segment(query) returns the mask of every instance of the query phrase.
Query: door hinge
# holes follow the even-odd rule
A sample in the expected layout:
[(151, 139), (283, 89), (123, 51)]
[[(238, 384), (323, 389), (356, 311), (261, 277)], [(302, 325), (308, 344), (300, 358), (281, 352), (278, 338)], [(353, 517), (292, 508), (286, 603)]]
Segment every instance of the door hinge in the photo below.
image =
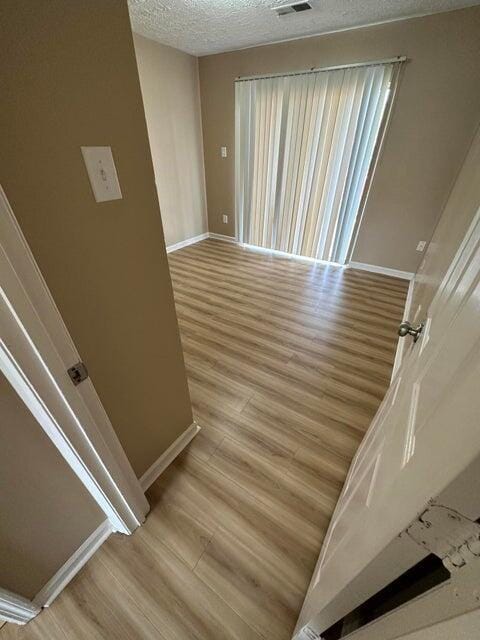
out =
[(480, 557), (480, 524), (450, 508), (432, 503), (404, 532), (416, 543), (441, 559), (445, 567), (451, 572), (464, 566), (474, 558)]
[(83, 362), (78, 362), (78, 363), (70, 367), (67, 371), (70, 378), (75, 386), (79, 385), (83, 381), (88, 378), (88, 370)]

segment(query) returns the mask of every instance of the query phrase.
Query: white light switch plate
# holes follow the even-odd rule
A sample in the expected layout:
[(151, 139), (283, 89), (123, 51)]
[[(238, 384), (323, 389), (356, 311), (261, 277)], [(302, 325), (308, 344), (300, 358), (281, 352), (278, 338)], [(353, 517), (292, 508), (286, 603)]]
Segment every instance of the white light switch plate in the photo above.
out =
[(227, 156), (227, 148), (226, 146), (222, 146), (221, 149), (221, 157), (226, 158)]
[(104, 146), (86, 147), (81, 146), (81, 149), (96, 202), (100, 202), (121, 199), (122, 195), (112, 154), (111, 147)]

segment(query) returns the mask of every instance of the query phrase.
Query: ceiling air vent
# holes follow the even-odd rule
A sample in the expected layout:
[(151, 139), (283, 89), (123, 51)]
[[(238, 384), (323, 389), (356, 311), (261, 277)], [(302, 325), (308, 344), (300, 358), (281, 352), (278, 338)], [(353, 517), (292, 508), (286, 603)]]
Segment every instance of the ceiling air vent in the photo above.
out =
[(297, 2), (289, 4), (271, 8), (280, 17), (281, 17), (301, 12), (312, 9), (311, 3), (307, 2)]

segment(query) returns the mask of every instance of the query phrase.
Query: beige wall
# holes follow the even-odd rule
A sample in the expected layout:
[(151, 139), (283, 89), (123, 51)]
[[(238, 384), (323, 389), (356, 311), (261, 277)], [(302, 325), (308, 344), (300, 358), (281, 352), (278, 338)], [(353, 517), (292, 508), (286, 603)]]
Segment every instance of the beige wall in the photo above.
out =
[[(383, 153), (378, 166), (353, 258), (358, 261), (409, 271), (415, 271), (422, 256), (415, 250), (418, 240), (429, 239), (480, 116), (480, 7), (354, 30), (200, 58), (200, 72), (209, 228), (213, 232), (234, 235), (234, 80), (236, 76), (279, 72), (381, 59), (405, 54), (410, 60), (405, 69)], [(228, 145), (230, 155), (225, 160), (220, 157), (221, 145)], [(230, 213), (229, 225), (221, 224), (221, 213)]]
[[(90, 375), (115, 429), (137, 474), (141, 475), (191, 423), (192, 416), (170, 280), (126, 0), (97, 0), (33, 2), (29, 0), (3, 0), (0, 6), (0, 78), (2, 102), (0, 113), (0, 180), (68, 328), (88, 368)], [(111, 145), (124, 199), (102, 203), (95, 203), (80, 151), (80, 145)]]
[(474, 217), (480, 206), (480, 128), (476, 134), (434, 233), (424, 258), (415, 277), (410, 319), (422, 321), (429, 306)]
[(30, 599), (37, 593), (105, 518), (103, 514), (55, 448), (4, 376), (0, 374), (0, 586)]
[(204, 166), (198, 69), (198, 61), (195, 57), (135, 34), (134, 41), (154, 169), (157, 186), (166, 245), (171, 245), (206, 232), (207, 228)]

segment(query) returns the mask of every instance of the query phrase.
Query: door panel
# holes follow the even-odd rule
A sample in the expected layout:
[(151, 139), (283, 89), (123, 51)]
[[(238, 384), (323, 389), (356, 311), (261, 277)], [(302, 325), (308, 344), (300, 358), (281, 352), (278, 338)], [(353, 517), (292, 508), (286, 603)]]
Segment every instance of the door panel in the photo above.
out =
[[(326, 539), (323, 545), (318, 565), (312, 581), (313, 584), (317, 584), (319, 579), (322, 566), (327, 563), (334, 554), (334, 549), (339, 542), (353, 526), (353, 519), (357, 516), (364, 515), (368, 510), (380, 463), (381, 455), (385, 442), (388, 426), (384, 416), (395, 404), (402, 377), (400, 374), (395, 380), (387, 392), (383, 402), (371, 424), (354, 458), (341, 495), (338, 501)], [(340, 534), (343, 527), (344, 535)], [(343, 525), (338, 521), (343, 520)]]
[[(298, 632), (314, 614), (321, 617), (321, 613), (349, 583), (357, 577), (425, 507), (429, 499), (441, 493), (480, 453), (480, 430), (477, 425), (480, 414), (480, 214), (479, 210), (428, 311), (424, 329), (417, 343), (410, 350), (392, 386), (386, 396), (356, 456), (332, 520), (323, 550), (297, 626)], [(324, 630), (334, 621), (325, 619)], [(384, 585), (390, 581), (386, 572)]]

